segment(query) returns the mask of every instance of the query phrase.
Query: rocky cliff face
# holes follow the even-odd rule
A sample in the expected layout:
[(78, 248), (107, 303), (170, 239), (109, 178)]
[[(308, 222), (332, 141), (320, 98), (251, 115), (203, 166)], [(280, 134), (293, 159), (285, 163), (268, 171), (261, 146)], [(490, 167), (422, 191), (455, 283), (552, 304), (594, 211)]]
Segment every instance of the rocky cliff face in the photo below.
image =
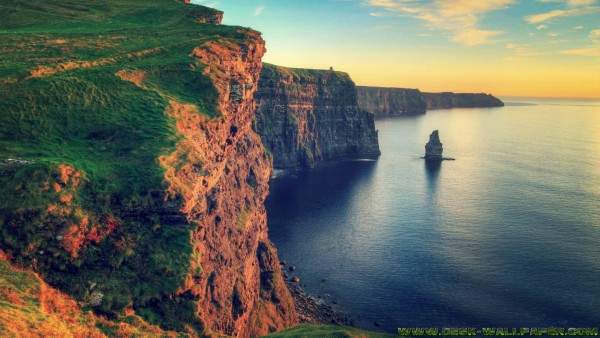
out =
[(456, 93), (447, 92), (439, 93), (431, 93), (421, 92), (417, 89), (393, 88), (365, 87), (358, 86), (358, 100), (360, 109), (366, 110), (377, 117), (394, 115), (415, 114), (423, 114), (429, 109), (469, 108), (484, 107), (498, 107), (505, 106), (503, 102), (490, 94)]
[(426, 110), (426, 104), (422, 97), (422, 93), (417, 89), (395, 88), (369, 87), (357, 86), (358, 96), (358, 102), (360, 109), (365, 110), (376, 116), (400, 115), (409, 114), (425, 114)]
[[(92, 35), (85, 31), (88, 18), (81, 15), (97, 10), (69, 12), (45, 18), (49, 23), (60, 22), (67, 30), (51, 35), (10, 33), (1, 43), (4, 55), (18, 71), (0, 76), (1, 118), (0, 193), (13, 198), (0, 200), (0, 247), (2, 258), (39, 273), (44, 280), (79, 302), (113, 318), (136, 314), (167, 329), (198, 335), (258, 336), (297, 324), (293, 300), (282, 278), (276, 250), (268, 239), (264, 201), (267, 195), (271, 164), (259, 137), (251, 128), (256, 108), (254, 98), (265, 49), (260, 33), (246, 29), (197, 23), (220, 23), (221, 12), (170, 1), (142, 2), (124, 0), (107, 4), (107, 16), (116, 16), (107, 34), (98, 36), (97, 26), (91, 24)], [(121, 9), (127, 13), (126, 36), (113, 34), (120, 29)], [(15, 11), (13, 22), (16, 28), (30, 14)], [(35, 120), (14, 119), (35, 106)], [(19, 41), (29, 41), (27, 50), (13, 47)], [(55, 13), (54, 2), (40, 3), (50, 8), (47, 13)], [(148, 17), (164, 24), (159, 27), (149, 25)], [(107, 58), (93, 60), (99, 50)], [(81, 35), (69, 29), (70, 22), (76, 26)], [(30, 70), (32, 58), (39, 66)], [(56, 52), (61, 58), (48, 58)]]
[(203, 121), (193, 117), (193, 107), (172, 101), (170, 113), (177, 118), (180, 131), (186, 136), (177, 148), (187, 150), (187, 157), (196, 158), (196, 162), (168, 173), (172, 191), (185, 197), (183, 210), (197, 225), (192, 233), (193, 258), (186, 282), (178, 293), (198, 296), (198, 314), (206, 327), (212, 331), (240, 337), (256, 336), (283, 329), (297, 322), (292, 298), (283, 281), (276, 251), (267, 236), (266, 212), (263, 204), (267, 195), (271, 164), (259, 136), (250, 129), (256, 107), (253, 96), (261, 67), (261, 58), (265, 50), (259, 34), (255, 33), (246, 45), (226, 45), (212, 43), (196, 48), (192, 54), (207, 66), (203, 71), (210, 75), (219, 92), (218, 106), (222, 116), (216, 119)]
[(428, 109), (438, 109), (461, 108), (492, 107), (500, 107), (505, 106), (503, 102), (490, 94), (461, 93), (441, 92), (443, 93), (423, 93), (423, 98), (426, 103)]
[(375, 158), (380, 155), (377, 136), (372, 115), (358, 109), (355, 85), (347, 74), (333, 71), (293, 69), (266, 64), (261, 73), (258, 90), (255, 95), (257, 103), (255, 129), (261, 136), (263, 142), (272, 154), (274, 167), (288, 167), (309, 166), (319, 161), (346, 158)]

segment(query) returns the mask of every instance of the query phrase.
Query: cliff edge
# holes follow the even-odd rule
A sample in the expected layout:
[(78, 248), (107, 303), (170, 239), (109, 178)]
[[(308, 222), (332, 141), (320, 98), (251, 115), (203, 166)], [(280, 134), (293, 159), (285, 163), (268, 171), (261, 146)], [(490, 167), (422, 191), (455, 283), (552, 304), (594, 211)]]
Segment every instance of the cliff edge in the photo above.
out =
[[(0, 248), (3, 260), (35, 272), (46, 283), (64, 293), (75, 312), (85, 306), (104, 318), (135, 318), (190, 336), (257, 336), (287, 328), (297, 323), (293, 300), (282, 278), (276, 250), (268, 239), (264, 203), (267, 195), (271, 164), (259, 137), (250, 127), (255, 114), (254, 93), (262, 66), (261, 59), (265, 49), (260, 33), (244, 28), (218, 25), (223, 13), (208, 8), (166, 0), (136, 1), (126, 0), (50, 2), (9, 0), (2, 5), (1, 42), (3, 70), (0, 74), (0, 174)], [(27, 306), (14, 297), (0, 303), (0, 316), (10, 313), (15, 306)]]
[(358, 107), (356, 87), (348, 74), (331, 70), (294, 69), (265, 64), (262, 71), (255, 96), (257, 103), (254, 128), (261, 137), (264, 144), (272, 154), (274, 168), (309, 166), (319, 161), (352, 158), (377, 158), (380, 154), (377, 134), (372, 116)]

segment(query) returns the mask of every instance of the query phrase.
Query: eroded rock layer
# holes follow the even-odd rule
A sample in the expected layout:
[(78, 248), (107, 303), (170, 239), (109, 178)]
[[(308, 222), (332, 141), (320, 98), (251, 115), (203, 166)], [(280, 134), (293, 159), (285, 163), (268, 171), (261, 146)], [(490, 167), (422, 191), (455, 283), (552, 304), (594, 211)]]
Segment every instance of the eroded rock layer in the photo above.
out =
[(261, 136), (263, 143), (272, 154), (274, 167), (295, 167), (309, 166), (319, 161), (349, 158), (377, 158), (380, 154), (377, 135), (372, 116), (358, 108), (356, 86), (346, 73), (322, 70), (294, 69), (271, 65), (265, 65), (261, 73), (258, 90), (255, 95), (257, 102), (255, 129)]

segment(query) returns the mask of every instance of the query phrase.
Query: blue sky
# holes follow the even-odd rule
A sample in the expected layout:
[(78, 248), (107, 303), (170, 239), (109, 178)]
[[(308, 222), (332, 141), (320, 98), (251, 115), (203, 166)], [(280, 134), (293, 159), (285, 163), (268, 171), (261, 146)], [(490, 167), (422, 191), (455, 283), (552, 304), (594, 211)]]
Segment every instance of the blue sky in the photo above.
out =
[(264, 61), (290, 67), (315, 68), (326, 68), (330, 66), (349, 73), (357, 84), (364, 85), (419, 88), (425, 91), (452, 91), (491, 92), (507, 96), (545, 96), (600, 97), (600, 5), (597, 0), (331, 0), (201, 0), (193, 2), (225, 11), (224, 24), (251, 27), (262, 32), (268, 48)]

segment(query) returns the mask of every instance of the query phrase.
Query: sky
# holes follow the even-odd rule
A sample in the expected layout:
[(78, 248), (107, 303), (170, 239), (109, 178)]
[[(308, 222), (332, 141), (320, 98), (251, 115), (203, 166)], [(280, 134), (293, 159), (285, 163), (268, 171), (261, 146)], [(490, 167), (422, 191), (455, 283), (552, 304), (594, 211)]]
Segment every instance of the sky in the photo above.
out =
[(357, 85), (388, 87), (416, 88), (429, 93), (443, 91), (489, 93), (503, 97), (600, 97), (600, 0), (191, 0), (195, 3), (216, 8), (225, 12), (223, 24), (250, 27), (261, 32), (267, 44), (267, 53), (262, 61), (288, 67), (326, 69), (331, 66), (336, 70), (348, 72)]

